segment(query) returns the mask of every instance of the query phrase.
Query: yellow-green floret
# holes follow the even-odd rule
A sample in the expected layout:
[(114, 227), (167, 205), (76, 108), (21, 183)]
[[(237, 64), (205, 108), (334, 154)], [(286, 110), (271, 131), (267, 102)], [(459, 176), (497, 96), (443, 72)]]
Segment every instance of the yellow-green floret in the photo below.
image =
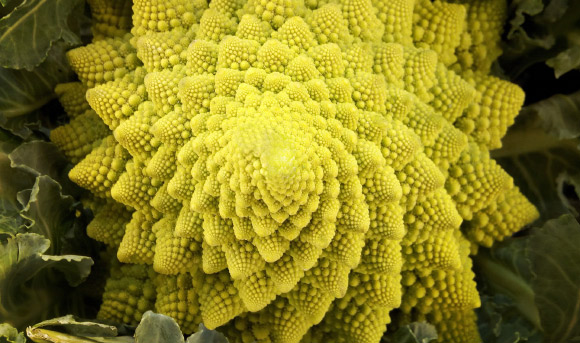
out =
[(194, 332), (201, 321), (209, 328), (222, 330), (232, 342), (252, 343), (345, 342), (378, 343), (391, 320), (389, 311), (399, 309), (394, 326), (413, 320), (429, 320), (438, 328), (441, 342), (479, 342), (473, 309), (480, 305), (469, 255), (472, 244), (490, 246), (537, 218), (537, 212), (513, 184), (511, 177), (490, 157), (489, 150), (501, 146), (501, 139), (524, 101), (520, 87), (489, 75), (490, 64), (501, 53), (498, 42), (506, 12), (503, 0), (454, 1), (404, 0), (261, 0), (240, 1), (142, 0), (127, 1), (93, 0), (95, 42), (69, 51), (68, 58), (82, 83), (58, 85), (57, 92), (72, 121), (54, 130), (51, 137), (75, 165), (68, 176), (91, 193), (87, 203), (95, 215), (87, 234), (118, 251), (98, 317), (135, 324), (149, 308), (174, 317), (185, 332)]

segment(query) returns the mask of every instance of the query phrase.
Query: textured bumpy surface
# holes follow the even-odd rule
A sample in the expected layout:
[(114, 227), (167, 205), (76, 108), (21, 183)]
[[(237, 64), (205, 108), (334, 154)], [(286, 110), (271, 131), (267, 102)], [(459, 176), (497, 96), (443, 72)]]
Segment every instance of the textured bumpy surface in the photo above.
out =
[[(490, 64), (501, 53), (498, 43), (505, 11), (503, 0), (450, 1), (410, 0), (212, 0), (137, 0), (133, 2), (93, 0), (95, 42), (68, 52), (69, 59), (81, 82), (61, 85), (56, 89), (71, 122), (53, 131), (51, 137), (75, 165), (69, 177), (91, 193), (85, 203), (95, 213), (87, 234), (117, 250), (99, 317), (130, 323), (137, 322), (143, 312), (150, 309), (173, 316), (185, 332), (195, 331), (200, 322), (223, 331), (232, 342), (379, 342), (386, 328), (414, 320), (427, 320), (437, 327), (441, 342), (479, 342), (473, 309), (480, 305), (469, 255), (477, 245), (490, 246), (536, 218), (536, 210), (513, 185), (512, 179), (489, 157), (489, 149), (497, 148), (525, 97), (520, 87), (489, 75)], [(392, 322), (389, 313), (398, 308)]]

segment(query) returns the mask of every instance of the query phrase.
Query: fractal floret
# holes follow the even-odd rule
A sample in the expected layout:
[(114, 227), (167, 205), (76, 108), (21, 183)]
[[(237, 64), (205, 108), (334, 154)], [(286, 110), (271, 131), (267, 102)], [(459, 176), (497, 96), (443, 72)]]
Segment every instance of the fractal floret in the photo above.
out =
[(385, 330), (416, 320), (426, 320), (436, 325), (441, 342), (480, 342), (473, 309), (480, 305), (470, 257), (478, 245), (491, 246), (535, 219), (538, 212), (514, 185), (510, 176), (490, 157), (489, 150), (497, 148), (525, 99), (520, 87), (490, 75), (491, 64), (500, 53), (499, 41), (506, 10), (503, 0), (448, 1), (414, 0), (211, 0), (141, 0), (127, 1), (93, 0), (94, 42), (67, 52), (69, 61), (81, 82), (59, 85), (57, 92), (71, 122), (52, 131), (51, 138), (75, 166), (68, 176), (88, 191), (85, 202), (95, 215), (87, 234), (117, 251), (98, 317), (133, 324), (149, 309), (174, 317), (184, 332), (195, 332), (200, 324), (224, 332), (231, 342), (379, 342)]

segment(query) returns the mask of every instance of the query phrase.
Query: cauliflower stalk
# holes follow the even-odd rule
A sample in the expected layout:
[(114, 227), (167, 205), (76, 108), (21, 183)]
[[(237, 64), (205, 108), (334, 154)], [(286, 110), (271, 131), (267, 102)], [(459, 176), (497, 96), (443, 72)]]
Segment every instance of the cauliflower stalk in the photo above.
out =
[(490, 246), (536, 218), (537, 212), (513, 184), (511, 177), (490, 158), (488, 150), (501, 146), (501, 139), (522, 105), (525, 96), (518, 86), (489, 75), (490, 64), (501, 52), (497, 45), (506, 13), (503, 0), (450, 1), (410, 0), (212, 0), (138, 0), (130, 1), (92, 0), (94, 41), (67, 54), (81, 82), (58, 85), (57, 93), (71, 120), (51, 133), (51, 138), (74, 164), (69, 178), (91, 192), (83, 201), (96, 215), (88, 227), (88, 235), (116, 249), (119, 262), (114, 263), (98, 317), (133, 324), (149, 309), (174, 317), (185, 332), (195, 332), (200, 322), (224, 332), (232, 342), (379, 342), (395, 308), (394, 326), (413, 320), (426, 320), (436, 325), (441, 342), (479, 342), (473, 309), (480, 305), (469, 255), (480, 245)]

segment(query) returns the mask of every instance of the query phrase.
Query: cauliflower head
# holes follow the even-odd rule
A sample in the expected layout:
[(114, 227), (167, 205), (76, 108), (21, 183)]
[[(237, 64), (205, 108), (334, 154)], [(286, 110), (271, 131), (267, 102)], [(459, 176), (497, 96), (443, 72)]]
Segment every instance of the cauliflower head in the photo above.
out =
[(147, 309), (173, 316), (185, 332), (194, 332), (200, 323), (224, 331), (232, 342), (378, 342), (389, 324), (394, 327), (412, 320), (426, 320), (436, 325), (442, 342), (479, 342), (473, 309), (480, 305), (469, 255), (480, 245), (489, 247), (535, 219), (538, 213), (514, 185), (509, 175), (490, 158), (489, 150), (500, 147), (502, 138), (524, 101), (524, 92), (516, 85), (489, 75), (491, 63), (500, 54), (499, 41), (506, 10), (504, 0), (447, 1), (415, 0), (211, 0), (139, 0), (129, 1), (92, 0), (94, 42), (67, 52), (69, 61), (81, 82), (58, 85), (57, 94), (71, 121), (51, 132), (51, 138), (75, 165), (68, 176), (88, 191), (83, 203), (95, 213), (87, 234), (117, 251), (98, 317), (134, 324)]

